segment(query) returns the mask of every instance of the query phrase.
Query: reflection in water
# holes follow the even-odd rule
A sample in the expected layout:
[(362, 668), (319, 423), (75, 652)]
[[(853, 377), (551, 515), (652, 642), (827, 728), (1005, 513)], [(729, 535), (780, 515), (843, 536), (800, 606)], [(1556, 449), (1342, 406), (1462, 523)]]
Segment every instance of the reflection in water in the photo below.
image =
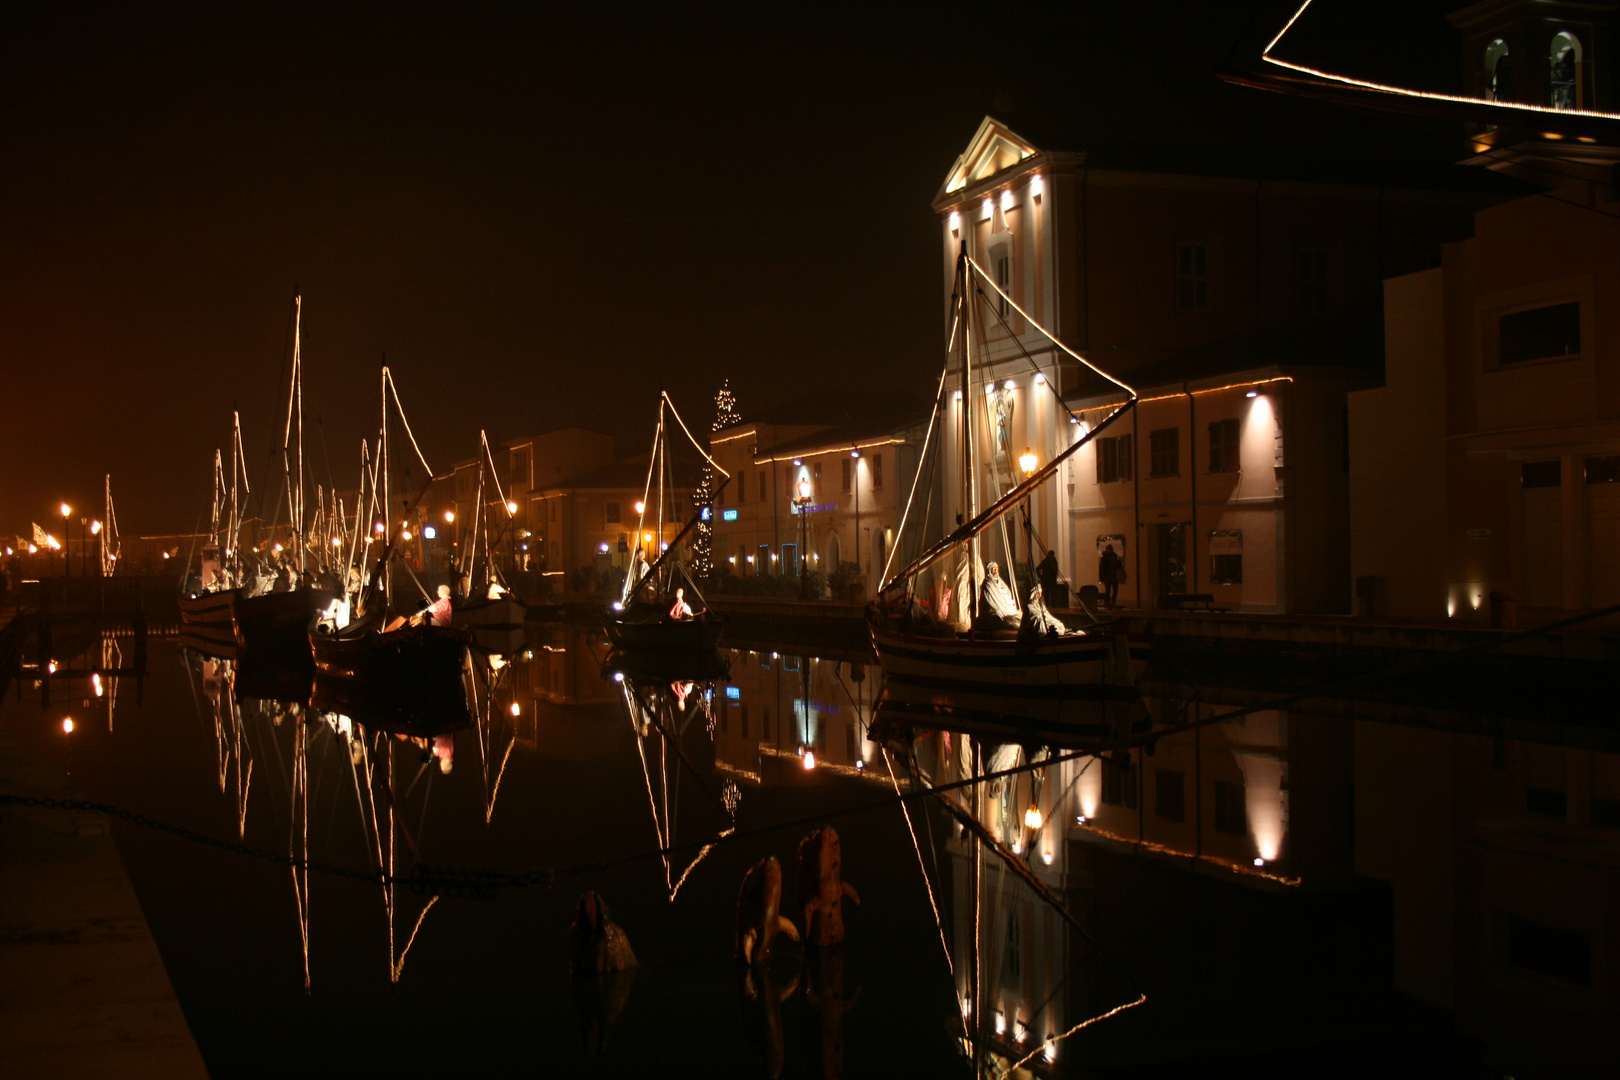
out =
[(735, 831), (730, 826), (719, 831), (713, 841), (703, 844), (677, 877), (668, 849), (676, 846), (676, 831), (682, 773), (688, 774), (710, 805), (719, 804), (734, 819), (737, 803), (734, 786), (717, 793), (705, 770), (695, 764), (683, 743), (689, 732), (698, 727), (712, 738), (715, 724), (711, 710), (716, 685), (712, 678), (699, 681), (677, 677), (667, 681), (640, 681), (610, 661), (607, 674), (620, 686), (625, 709), (634, 737), (666, 886), (673, 902), (692, 871), (712, 852), (716, 842)]
[[(382, 954), (385, 915), (390, 994), (451, 992), (475, 1013), (507, 993), (532, 1014), (561, 1019), (560, 1042), (572, 1044), (576, 1017), (586, 1050), (623, 1065), (739, 1023), (757, 1070), (836, 1076), (880, 1060), (893, 1072), (896, 1036), (946, 1074), (943, 1023), (958, 1033), (960, 1071), (999, 1074), (1019, 1064), (1054, 1074), (1140, 1070), (1162, 1061), (1201, 1063), (1241, 1053), (1264, 1072), (1281, 1032), (1304, 1052), (1388, 1071), (1394, 1047), (1420, 1046), (1415, 1062), (1579, 1074), (1600, 1053), (1616, 1013), (1609, 896), (1620, 887), (1611, 852), (1620, 828), (1620, 759), (1598, 732), (1584, 749), (1570, 735), (1483, 719), (1468, 734), (1359, 718), (1345, 702), (1331, 715), (1265, 708), (1222, 722), (1221, 688), (1087, 702), (953, 697), (878, 679), (860, 656), (807, 657), (761, 649), (727, 653), (729, 673), (603, 672), (603, 642), (573, 627), (530, 627), (527, 637), (483, 642), (465, 670), (470, 737), (454, 770), (457, 731), (391, 731), (383, 719), (255, 692), (279, 688), (273, 671), (253, 671), (250, 657), (186, 655), (182, 671), (163, 663), (153, 685), (194, 703), (205, 734), (129, 709), (118, 680), (134, 669), (128, 637), (59, 634), (53, 659), (72, 684), (36, 664), (27, 677), (57, 686), (44, 717), (56, 743), (88, 760), (157, 757), (126, 789), (185, 784), (169, 764), (187, 765), (227, 833), (294, 858), (377, 872), (374, 883), (327, 886), (303, 868), (291, 872), (305, 987), (315, 958), (348, 952), (367, 965)], [(381, 881), (425, 862), (501, 864), (507, 845), (525, 865), (627, 860), (626, 874), (587, 874), (555, 904), (535, 889), (518, 905), (437, 904)], [(645, 964), (628, 1010), (633, 968), (592, 971), (568, 951), (575, 978), (563, 984), (564, 932), (582, 888), (609, 890)], [(730, 966), (738, 929), (724, 919), (747, 869), (777, 856), (775, 962)], [(464, 936), (477, 932), (554, 944), (513, 983), (484, 987), (485, 961), (459, 974)], [(272, 928), (284, 968), (261, 980), (296, 996), (285, 888), (278, 877), (272, 902), (251, 917)], [(544, 824), (589, 805), (605, 826), (584, 839)], [(768, 935), (764, 892), (743, 919), (756, 944)], [(1412, 1000), (1444, 1010), (1459, 1037), (1410, 1010)], [(702, 1046), (722, 1075), (736, 1038)], [(804, 952), (779, 939), (803, 911)], [(847, 871), (870, 909), (843, 907)], [(820, 824), (821, 844), (798, 849), (794, 842)]]
[(580, 1019), (581, 1033), (587, 1053), (594, 1055), (606, 1048), (613, 1025), (627, 1003), (634, 978), (637, 961), (627, 935), (611, 918), (605, 901), (593, 891), (581, 895), (570, 931), (570, 973), (573, 996)]

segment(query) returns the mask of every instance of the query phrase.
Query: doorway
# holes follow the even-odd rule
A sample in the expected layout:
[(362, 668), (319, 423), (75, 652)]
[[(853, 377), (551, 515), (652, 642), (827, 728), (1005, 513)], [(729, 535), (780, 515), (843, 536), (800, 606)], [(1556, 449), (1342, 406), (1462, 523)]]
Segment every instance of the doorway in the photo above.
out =
[(1190, 530), (1190, 522), (1156, 524), (1150, 534), (1154, 549), (1150, 554), (1155, 571), (1155, 586), (1156, 604), (1160, 609), (1171, 606), (1167, 598), (1173, 594), (1181, 594), (1187, 592), (1187, 537)]

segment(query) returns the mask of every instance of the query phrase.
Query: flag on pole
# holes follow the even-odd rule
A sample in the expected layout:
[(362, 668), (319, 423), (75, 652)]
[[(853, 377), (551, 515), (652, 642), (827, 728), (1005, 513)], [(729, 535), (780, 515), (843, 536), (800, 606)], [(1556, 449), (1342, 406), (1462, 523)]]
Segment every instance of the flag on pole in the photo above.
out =
[(36, 523), (32, 523), (34, 540), (33, 542), (40, 547), (48, 547), (50, 538), (42, 528)]

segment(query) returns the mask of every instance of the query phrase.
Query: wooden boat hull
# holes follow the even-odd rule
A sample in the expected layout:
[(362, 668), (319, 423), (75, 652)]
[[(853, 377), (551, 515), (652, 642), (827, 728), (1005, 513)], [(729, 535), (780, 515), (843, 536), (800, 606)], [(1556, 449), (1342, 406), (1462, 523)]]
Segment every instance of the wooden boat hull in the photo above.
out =
[(935, 637), (892, 630), (873, 618), (868, 623), (873, 644), (883, 670), (889, 677), (959, 688), (994, 688), (1004, 691), (1022, 688), (1084, 690), (1134, 686), (1135, 679), (1145, 672), (1148, 642), (1132, 642), (1124, 635), (1074, 634), (1031, 641), (996, 638)]
[(466, 650), (471, 636), (464, 628), (408, 624), (388, 633), (378, 633), (379, 618), (362, 620), (336, 633), (322, 633), (313, 622), (307, 635), (314, 662), (316, 695), (332, 705), (326, 710), (346, 713), (361, 711), (397, 726), (428, 726), (459, 721), (469, 714), (463, 680)]
[(728, 662), (717, 649), (712, 648), (694, 653), (686, 650), (617, 650), (611, 653), (604, 664), (604, 674), (617, 675), (635, 682), (652, 682), (683, 681), (702, 682), (726, 677), (729, 672)]
[(310, 619), (338, 598), (334, 592), (304, 587), (292, 591), (249, 597), (236, 594), (233, 606), (235, 635), (238, 645), (269, 656), (285, 654), (290, 661), (294, 659), (308, 661), (307, 635)]
[(894, 678), (887, 680), (875, 706), (873, 728), (875, 739), (917, 728), (968, 733), (990, 742), (1069, 747), (1124, 744), (1130, 736), (1144, 733), (1151, 728), (1151, 718), (1134, 688), (1105, 686), (1097, 693), (1079, 695), (1066, 688), (1045, 692), (1008, 692), (1002, 689), (955, 689)]
[(527, 616), (525, 605), (510, 596), (504, 596), (498, 599), (483, 599), (457, 604), (452, 608), (452, 620), (454, 624), (477, 628), (517, 628), (522, 626)]
[(725, 625), (713, 616), (704, 616), (690, 621), (680, 622), (665, 620), (642, 621), (606, 620), (606, 629), (610, 640), (616, 649), (639, 652), (648, 651), (667, 653), (681, 653), (696, 659), (716, 649)]
[(182, 627), (184, 631), (200, 639), (216, 645), (235, 644), (234, 623), (234, 607), (237, 590), (179, 596), (178, 604)]

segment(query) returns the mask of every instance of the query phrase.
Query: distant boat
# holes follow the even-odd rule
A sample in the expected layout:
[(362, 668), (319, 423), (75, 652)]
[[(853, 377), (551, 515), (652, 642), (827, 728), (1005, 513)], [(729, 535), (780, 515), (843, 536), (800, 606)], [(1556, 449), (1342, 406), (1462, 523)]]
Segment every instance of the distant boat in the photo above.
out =
[[(724, 488), (730, 477), (691, 436), (666, 393), (661, 392), (653, 450), (637, 520), (635, 553), (620, 594), (603, 621), (613, 647), (629, 652), (654, 651), (677, 654), (696, 664), (717, 646), (724, 629), (723, 619), (706, 609), (706, 602), (680, 556), (681, 543), (709, 514), (711, 502), (702, 503), (672, 541), (663, 544), (665, 515), (677, 490), (674, 461), (669, 452), (668, 421), (671, 416), (705, 460), (725, 478), (714, 495)], [(648, 565), (643, 556), (642, 539), (650, 534), (659, 538), (655, 561)], [(677, 618), (673, 609), (678, 588), (693, 597), (686, 602), (692, 613)]]
[[(469, 714), (462, 679), (471, 634), (465, 626), (443, 625), (421, 612), (395, 613), (389, 590), (396, 541), (405, 537), (405, 525), (389, 527), (377, 521), (375, 534), (384, 541), (366, 587), (352, 600), (357, 616), (340, 628), (319, 614), (307, 621), (306, 638), (315, 669), (315, 695), (324, 710), (352, 716), (359, 710), (388, 718), (392, 724), (420, 727), (430, 726), (437, 718), (464, 718)], [(382, 366), (383, 421), (372, 493), (384, 507), (392, 506), (387, 421), (390, 399), (399, 407), (389, 368)], [(422, 462), (429, 478), (433, 472)]]
[[(1007, 309), (989, 304), (984, 288), (992, 289), (1005, 305), (1012, 303), (963, 248), (957, 267), (955, 325), (921, 458), (942, 454), (945, 419), (955, 413), (960, 425), (953, 442), (963, 453), (961, 490), (955, 493), (963, 512), (955, 529), (929, 544), (919, 544), (920, 554), (885, 580), (868, 615), (869, 632), (885, 675), (958, 688), (1068, 688), (1131, 684), (1146, 660), (1146, 642), (1132, 643), (1120, 630), (1071, 630), (1052, 619), (1033, 587), (1028, 598), (1016, 598), (1005, 585), (996, 591), (1003, 610), (980, 611), (986, 594), (981, 534), (1023, 504), (1031, 492), (1057, 474), (1058, 466), (1136, 404), (1136, 393), (1128, 386), (1087, 362), (1024, 314), (1024, 318), (1068, 356), (1118, 386), (1127, 398), (1112, 413), (1043, 466), (1020, 463), (1024, 478), (1015, 484), (1009, 446), (994, 449), (987, 417), (975, 426), (977, 404), (989, 401), (984, 364), (976, 375), (973, 365), (983, 346), (975, 330)], [(935, 493), (914, 487), (902, 518), (898, 543), (905, 541), (908, 518), (927, 519)], [(935, 597), (956, 597), (943, 619), (916, 594), (920, 577), (935, 572)], [(1000, 538), (1014, 591), (1017, 587), (1017, 544), (1002, 527)], [(981, 510), (980, 485), (1006, 487)], [(927, 521), (915, 520), (919, 535)], [(985, 311), (973, 310), (975, 296)], [(1025, 536), (1031, 536), (1026, 510)]]

